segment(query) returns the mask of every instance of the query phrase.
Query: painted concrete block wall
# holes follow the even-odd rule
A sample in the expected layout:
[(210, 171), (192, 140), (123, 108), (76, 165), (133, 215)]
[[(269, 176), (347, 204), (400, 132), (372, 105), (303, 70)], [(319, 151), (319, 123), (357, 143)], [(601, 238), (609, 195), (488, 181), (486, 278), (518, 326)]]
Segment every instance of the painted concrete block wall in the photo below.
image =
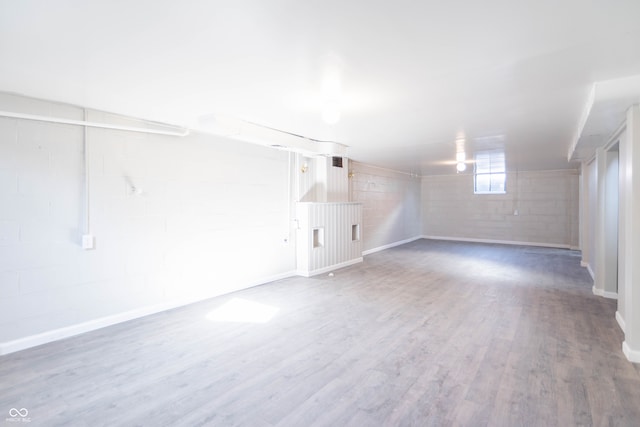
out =
[(363, 251), (369, 251), (420, 236), (420, 179), (403, 173), (380, 168), (357, 162), (349, 161), (349, 170), (352, 174), (350, 180), (350, 201), (363, 203)]
[[(579, 210), (578, 199), (578, 175), (576, 171), (546, 171), (544, 172), (524, 172), (507, 174), (507, 194), (475, 195), (473, 188), (473, 174), (466, 174), (435, 176), (422, 177), (422, 235), (433, 237), (470, 239), (517, 242), (565, 247), (578, 247)], [(514, 215), (517, 209), (518, 215)]]
[[(288, 154), (264, 147), (198, 134), (181, 138), (90, 128), (87, 135), (90, 187), (90, 228), (96, 239), (96, 249), (84, 251), (80, 244), (85, 225), (84, 152), (82, 127), (0, 118), (0, 344), (52, 330), (154, 305), (221, 294), (288, 274), (295, 270), (295, 249), (291, 242), (292, 230), (289, 223)], [(0, 109), (78, 119), (83, 119), (82, 109), (7, 95), (0, 95)], [(90, 113), (89, 121), (106, 118), (98, 113)]]

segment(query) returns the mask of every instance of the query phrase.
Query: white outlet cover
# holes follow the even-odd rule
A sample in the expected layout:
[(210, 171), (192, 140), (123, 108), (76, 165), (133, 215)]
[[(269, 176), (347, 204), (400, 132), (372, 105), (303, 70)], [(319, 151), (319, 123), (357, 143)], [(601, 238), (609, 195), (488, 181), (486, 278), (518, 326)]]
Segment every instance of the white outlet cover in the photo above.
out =
[(86, 234), (82, 236), (82, 248), (86, 250), (90, 249), (94, 249), (95, 245), (95, 239), (94, 235)]

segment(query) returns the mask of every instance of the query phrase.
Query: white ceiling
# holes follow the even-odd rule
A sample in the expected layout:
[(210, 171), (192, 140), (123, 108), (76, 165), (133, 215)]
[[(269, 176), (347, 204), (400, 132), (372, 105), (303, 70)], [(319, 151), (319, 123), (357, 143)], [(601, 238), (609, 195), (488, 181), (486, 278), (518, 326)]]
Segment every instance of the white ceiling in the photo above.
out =
[[(234, 117), (319, 140), (330, 140), (348, 145), (350, 158), (395, 169), (426, 174), (455, 173), (455, 138), (463, 136), (468, 159), (481, 148), (504, 148), (509, 170), (527, 170), (576, 168), (566, 159), (594, 82), (640, 74), (640, 0), (571, 0), (397, 1), (333, 0), (311, 1), (113, 0), (100, 2), (83, 0), (0, 0), (0, 90), (195, 128), (213, 114)], [(341, 120), (333, 126), (322, 121), (323, 104), (334, 100), (341, 108)]]

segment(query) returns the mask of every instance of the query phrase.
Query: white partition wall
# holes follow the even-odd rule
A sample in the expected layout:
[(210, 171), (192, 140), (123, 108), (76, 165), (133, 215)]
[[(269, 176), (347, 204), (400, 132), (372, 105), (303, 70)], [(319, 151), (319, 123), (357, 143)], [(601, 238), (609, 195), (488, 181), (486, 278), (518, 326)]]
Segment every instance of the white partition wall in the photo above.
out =
[(623, 345), (624, 354), (632, 362), (640, 363), (640, 279), (640, 228), (632, 221), (640, 216), (640, 173), (634, 173), (634, 169), (640, 169), (640, 106), (634, 105), (628, 110), (626, 122), (626, 137), (620, 141), (620, 161), (621, 183), (620, 193), (621, 209), (624, 213), (620, 224), (621, 252), (620, 261), (622, 265), (622, 275), (619, 285), (624, 287), (623, 301), (624, 309), (624, 318), (618, 321), (624, 326), (625, 338)]
[(608, 298), (617, 298), (618, 288), (618, 183), (618, 141), (614, 139), (615, 145), (597, 148), (595, 159), (592, 164), (595, 168), (593, 174), (595, 178), (592, 186), (592, 193), (589, 203), (594, 209), (591, 219), (592, 231), (589, 235), (593, 253), (588, 268), (595, 273), (594, 278), (593, 293)]
[(308, 277), (326, 272), (362, 261), (362, 205), (358, 203), (325, 203), (299, 202), (297, 206), (296, 218), (298, 223), (297, 236), (297, 274)]

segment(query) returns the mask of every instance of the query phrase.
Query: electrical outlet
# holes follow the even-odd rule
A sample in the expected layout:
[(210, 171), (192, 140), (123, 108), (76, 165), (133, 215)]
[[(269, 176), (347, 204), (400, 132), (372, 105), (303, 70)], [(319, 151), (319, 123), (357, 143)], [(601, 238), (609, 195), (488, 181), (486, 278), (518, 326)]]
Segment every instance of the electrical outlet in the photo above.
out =
[(84, 250), (88, 250), (96, 248), (95, 247), (95, 239), (94, 235), (86, 234), (82, 236), (82, 247)]

